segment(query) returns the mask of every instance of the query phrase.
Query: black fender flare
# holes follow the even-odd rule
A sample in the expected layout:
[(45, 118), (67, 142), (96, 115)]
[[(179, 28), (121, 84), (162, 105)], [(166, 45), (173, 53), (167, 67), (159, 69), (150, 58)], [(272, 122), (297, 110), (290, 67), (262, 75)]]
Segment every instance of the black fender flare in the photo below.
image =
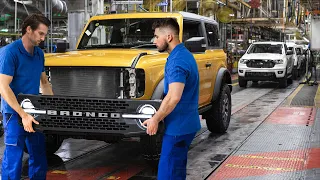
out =
[(217, 74), (215, 83), (214, 90), (212, 98), (212, 102), (216, 100), (218, 97), (220, 93), (221, 89), (222, 82), (223, 83), (225, 83), (229, 85), (230, 91), (230, 92), (232, 91), (232, 87), (231, 83), (232, 83), (230, 71), (229, 73), (229, 70), (224, 67), (223, 67), (221, 68), (220, 68)]
[(164, 79), (163, 79), (160, 81), (159, 82), (154, 91), (151, 98), (153, 100), (158, 99), (162, 100), (160, 99), (163, 99), (164, 85)]

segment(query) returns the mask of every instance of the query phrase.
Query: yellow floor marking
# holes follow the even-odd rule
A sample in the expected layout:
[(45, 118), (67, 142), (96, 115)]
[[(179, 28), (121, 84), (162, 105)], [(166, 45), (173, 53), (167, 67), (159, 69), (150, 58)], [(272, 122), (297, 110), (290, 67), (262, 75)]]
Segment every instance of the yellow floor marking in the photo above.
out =
[(120, 179), (120, 177), (110, 176), (106, 179), (109, 180), (115, 180)]
[(286, 106), (290, 106), (292, 102), (292, 101), (297, 94), (299, 93), (302, 88), (303, 88), (304, 84), (300, 84), (295, 90), (287, 99), (287, 100), (285, 104)]
[(304, 161), (304, 159), (298, 158), (293, 158), (277, 157), (271, 157), (261, 156), (243, 155), (238, 156), (241, 157), (246, 158), (259, 159), (263, 159), (272, 160), (287, 161)]
[(67, 174), (67, 171), (55, 170), (50, 173), (57, 174)]
[(270, 171), (296, 171), (296, 169), (288, 168), (281, 168), (269, 167), (253, 166), (255, 165), (249, 166), (240, 165), (232, 164), (226, 164), (226, 167), (236, 168), (251, 169), (265, 170)]
[(232, 86), (237, 86), (239, 84), (237, 83), (233, 83)]
[(318, 86), (316, 94), (314, 100), (314, 104), (316, 107), (320, 107), (320, 86)]

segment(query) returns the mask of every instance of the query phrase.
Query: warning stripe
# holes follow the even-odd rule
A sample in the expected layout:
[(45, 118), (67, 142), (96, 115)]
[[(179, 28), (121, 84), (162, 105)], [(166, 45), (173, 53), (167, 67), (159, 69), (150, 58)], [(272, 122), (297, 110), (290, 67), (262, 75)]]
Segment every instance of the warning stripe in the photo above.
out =
[(114, 173), (103, 178), (103, 179), (108, 180), (126, 180), (132, 177), (140, 172), (146, 168), (147, 167), (141, 166), (134, 166), (132, 165), (130, 166)]
[(236, 168), (249, 169), (263, 170), (272, 171), (296, 171), (296, 169), (290, 168), (273, 167), (269, 167), (255, 166), (251, 165), (253, 166), (248, 166), (233, 164), (226, 164), (226, 167)]
[(314, 100), (314, 104), (316, 107), (320, 107), (320, 86), (318, 86), (316, 94)]
[(274, 160), (285, 161), (304, 161), (304, 159), (298, 158), (292, 158), (276, 157), (271, 157), (263, 156), (247, 155), (240, 155), (239, 157), (245, 158), (258, 159)]
[(286, 102), (285, 101), (284, 106), (290, 106), (292, 102), (292, 101), (297, 94), (299, 93), (302, 88), (303, 88), (304, 84), (300, 84), (290, 96), (288, 96)]

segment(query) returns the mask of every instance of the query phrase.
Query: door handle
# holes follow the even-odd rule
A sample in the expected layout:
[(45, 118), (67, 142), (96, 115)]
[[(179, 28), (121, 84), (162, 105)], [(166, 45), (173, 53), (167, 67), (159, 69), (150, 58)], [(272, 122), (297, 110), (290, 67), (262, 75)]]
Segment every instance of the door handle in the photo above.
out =
[(211, 67), (212, 64), (211, 63), (207, 63), (206, 62), (205, 67)]

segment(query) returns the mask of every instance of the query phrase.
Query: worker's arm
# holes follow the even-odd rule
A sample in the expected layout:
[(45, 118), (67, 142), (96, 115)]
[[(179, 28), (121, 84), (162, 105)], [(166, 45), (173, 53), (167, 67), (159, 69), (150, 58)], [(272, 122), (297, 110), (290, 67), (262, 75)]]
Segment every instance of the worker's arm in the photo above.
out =
[(143, 122), (143, 124), (147, 126), (147, 134), (152, 135), (156, 134), (158, 129), (158, 125), (160, 121), (162, 121), (165, 117), (171, 113), (179, 102), (181, 98), (185, 85), (184, 83), (177, 82), (169, 84), (169, 89), (168, 93), (163, 100), (161, 104), (159, 109), (153, 117)]
[(42, 72), (40, 80), (40, 85), (42, 92), (43, 95), (53, 95), (52, 87), (51, 86), (47, 78), (47, 74), (46, 76), (45, 72)]
[(32, 127), (32, 122), (39, 124), (33, 117), (25, 112), (24, 111), (20, 106), (12, 90), (9, 86), (13, 78), (13, 77), (8, 75), (2, 74), (0, 74), (0, 92), (3, 99), (8, 103), (10, 107), (16, 111), (22, 119), (22, 121), (25, 131), (30, 132), (35, 132)]
[(164, 119), (165, 117), (171, 113), (179, 102), (181, 98), (185, 85), (185, 84), (177, 82), (169, 84), (169, 89), (168, 93), (163, 100), (159, 109), (155, 115), (153, 117), (158, 123)]

